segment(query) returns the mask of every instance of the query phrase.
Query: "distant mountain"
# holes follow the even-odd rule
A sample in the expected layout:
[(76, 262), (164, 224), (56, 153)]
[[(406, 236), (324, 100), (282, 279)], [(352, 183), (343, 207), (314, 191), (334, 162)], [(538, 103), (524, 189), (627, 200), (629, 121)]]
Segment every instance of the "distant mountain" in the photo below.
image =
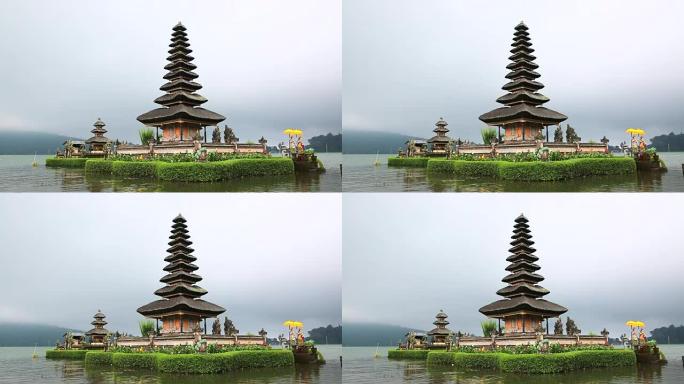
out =
[(317, 344), (342, 344), (342, 328), (340, 325), (333, 327), (331, 324), (326, 327), (320, 327), (312, 329), (308, 331), (309, 335), (308, 339), (313, 340)]
[(406, 332), (413, 331), (425, 332), (422, 330), (395, 325), (372, 323), (344, 323), (342, 334), (342, 341), (344, 346), (374, 346), (378, 345), (385, 346), (396, 346), (399, 341), (404, 339)]
[(49, 133), (41, 132), (7, 131), (0, 131), (0, 154), (5, 155), (30, 154), (38, 153), (39, 154), (53, 154), (57, 148), (61, 148), (65, 140), (80, 140), (80, 139), (72, 137)]
[(308, 139), (309, 145), (306, 147), (314, 149), (317, 152), (342, 152), (342, 134), (335, 134), (329, 133), (326, 135), (320, 135), (312, 137)]
[(348, 154), (374, 154), (378, 152), (384, 154), (395, 154), (399, 148), (405, 147), (405, 142), (411, 139), (420, 139), (419, 137), (387, 132), (350, 130), (346, 130), (342, 139), (342, 145), (343, 153)]
[(664, 135), (660, 135), (652, 137), (651, 140), (652, 146), (656, 148), (656, 150), (660, 152), (669, 151), (684, 151), (684, 133), (676, 134), (673, 132), (668, 133), (670, 134)]
[(655, 339), (658, 344), (680, 344), (684, 343), (684, 325), (677, 326), (669, 325), (670, 326), (660, 327), (655, 329), (651, 331), (651, 335), (653, 339)]
[(62, 339), (64, 334), (68, 331), (72, 331), (81, 332), (79, 331), (56, 326), (37, 324), (13, 323), (0, 323), (0, 346), (33, 346), (37, 344), (40, 346), (50, 346), (55, 345), (56, 341)]

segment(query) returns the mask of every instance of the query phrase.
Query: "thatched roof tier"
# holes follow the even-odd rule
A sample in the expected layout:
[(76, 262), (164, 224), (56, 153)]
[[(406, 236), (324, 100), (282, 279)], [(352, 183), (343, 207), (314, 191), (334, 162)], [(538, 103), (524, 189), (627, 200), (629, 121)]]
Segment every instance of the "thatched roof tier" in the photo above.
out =
[(95, 144), (105, 144), (110, 142), (111, 140), (103, 135), (108, 131), (104, 128), (106, 125), (99, 117), (96, 122), (93, 124), (94, 128), (90, 132), (95, 135), (84, 141), (89, 144), (97, 143)]
[(104, 320), (106, 316), (99, 310), (94, 316), (94, 320), (90, 323), (95, 327), (84, 334), (87, 336), (103, 336), (108, 335), (109, 331), (103, 327), (108, 323)]
[(509, 250), (512, 254), (506, 260), (512, 263), (505, 268), (510, 273), (501, 280), (509, 285), (498, 290), (496, 294), (506, 299), (499, 300), (480, 308), (480, 312), (487, 316), (501, 318), (518, 314), (530, 314), (545, 317), (555, 317), (567, 311), (567, 309), (557, 304), (541, 299), (550, 292), (538, 284), (545, 278), (536, 272), (540, 270), (540, 266), (534, 263), (539, 259), (534, 255), (535, 249), (530, 246), (535, 243), (531, 240), (532, 237), (527, 218), (522, 214), (515, 219), (512, 243), (513, 247)]
[(532, 49), (527, 26), (522, 22), (515, 27), (514, 37), (511, 51), (512, 55), (508, 57), (512, 62), (505, 67), (511, 71), (505, 77), (510, 80), (502, 88), (510, 93), (500, 97), (496, 101), (505, 106), (493, 110), (481, 115), (480, 120), (490, 125), (503, 125), (516, 122), (527, 122), (538, 123), (542, 125), (555, 125), (567, 119), (563, 114), (541, 106), (550, 99), (539, 92), (545, 86), (537, 80), (541, 75), (534, 70), (539, 67), (534, 61), (537, 57), (531, 54), (535, 50)]
[(208, 293), (206, 290), (195, 284), (203, 278), (194, 272), (199, 269), (196, 265), (191, 263), (198, 258), (192, 255), (193, 249), (188, 246), (192, 244), (185, 218), (179, 214), (173, 221), (169, 244), (171, 246), (167, 251), (171, 254), (163, 259), (169, 263), (163, 269), (168, 273), (159, 280), (166, 284), (163, 288), (158, 289), (153, 293), (165, 299), (155, 301), (139, 308), (138, 312), (147, 317), (160, 317), (181, 311), (190, 312), (201, 317), (213, 317), (226, 311), (221, 307), (198, 298)]
[(163, 78), (169, 81), (159, 88), (167, 94), (157, 97), (154, 102), (163, 106), (140, 115), (137, 119), (144, 124), (160, 126), (166, 123), (175, 122), (180, 120), (202, 126), (215, 125), (226, 119), (224, 116), (209, 110), (198, 107), (208, 100), (196, 93), (203, 86), (194, 81), (199, 75), (192, 71), (198, 68), (192, 62), (195, 58), (189, 54), (193, 51), (189, 47), (186, 29), (180, 22), (173, 29), (168, 59), (169, 63), (164, 68), (169, 71)]

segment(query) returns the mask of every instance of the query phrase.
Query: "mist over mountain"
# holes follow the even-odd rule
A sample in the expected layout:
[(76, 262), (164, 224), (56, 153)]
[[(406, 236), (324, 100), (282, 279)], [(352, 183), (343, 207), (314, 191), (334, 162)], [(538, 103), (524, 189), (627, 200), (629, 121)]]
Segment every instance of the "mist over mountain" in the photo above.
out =
[(11, 323), (0, 323), (0, 347), (15, 346), (33, 346), (37, 344), (39, 346), (54, 346), (57, 340), (62, 340), (64, 333), (70, 331), (77, 332), (81, 331), (56, 326), (41, 324)]
[(373, 323), (353, 323), (345, 322), (342, 331), (342, 341), (344, 346), (375, 346), (379, 344), (381, 346), (393, 346), (405, 338), (405, 334), (411, 331), (425, 332), (426, 331), (396, 325)]
[(342, 145), (343, 153), (348, 154), (373, 154), (377, 153), (386, 154), (392, 154), (397, 153), (398, 148), (404, 148), (407, 140), (414, 139), (419, 139), (419, 137), (389, 132), (354, 130), (345, 130), (342, 140)]
[(65, 140), (83, 140), (81, 139), (57, 134), (42, 132), (18, 131), (0, 131), (0, 155), (41, 154), (51, 154), (55, 152), (57, 148), (61, 148)]

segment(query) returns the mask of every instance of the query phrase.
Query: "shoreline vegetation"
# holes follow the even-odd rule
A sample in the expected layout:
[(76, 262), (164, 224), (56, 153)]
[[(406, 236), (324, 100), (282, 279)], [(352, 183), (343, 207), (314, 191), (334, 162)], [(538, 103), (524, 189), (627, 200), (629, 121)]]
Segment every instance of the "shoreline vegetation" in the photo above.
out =
[(421, 350), (388, 350), (388, 359), (425, 360), (429, 366), (450, 366), (460, 370), (497, 370), (508, 373), (539, 374), (548, 374), (595, 368), (636, 366), (636, 356), (633, 350), (605, 348), (601, 349), (572, 350), (562, 352), (541, 354), (541, 353), (483, 352), (456, 352)]
[(448, 174), (464, 177), (492, 177), (504, 180), (523, 181), (555, 181), (590, 176), (621, 175), (636, 174), (636, 162), (631, 157), (620, 157), (587, 155), (589, 156), (546, 161), (511, 158), (481, 159), (470, 158), (458, 159), (432, 158), (421, 157), (407, 158), (393, 157), (388, 159), (388, 166), (411, 167), (427, 168), (428, 173)]
[(108, 366), (117, 369), (136, 369), (156, 371), (162, 373), (195, 374), (204, 374), (219, 373), (243, 369), (260, 368), (277, 368), (294, 366), (294, 356), (291, 350), (275, 349), (264, 349), (260, 350), (240, 350), (212, 353), (188, 353), (178, 354), (159, 352), (113, 352), (78, 350), (46, 350), (46, 359), (76, 359), (85, 361), (86, 366)]
[(213, 161), (199, 162), (159, 156), (153, 159), (144, 160), (122, 157), (111, 159), (65, 158), (46, 158), (46, 167), (84, 168), (87, 175), (112, 176), (118, 178), (135, 178), (158, 179), (162, 181), (187, 182), (208, 182), (254, 176), (265, 176), (288, 175), (294, 174), (294, 164), (291, 158), (258, 156), (217, 159)]

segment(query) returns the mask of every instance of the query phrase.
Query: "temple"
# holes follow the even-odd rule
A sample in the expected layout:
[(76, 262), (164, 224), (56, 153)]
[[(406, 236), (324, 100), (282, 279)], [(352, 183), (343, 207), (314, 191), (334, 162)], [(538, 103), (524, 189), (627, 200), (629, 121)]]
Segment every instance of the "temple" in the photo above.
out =
[[(155, 131), (153, 141), (143, 144), (123, 144), (116, 147), (116, 153), (126, 155), (156, 155), (205, 152), (254, 154), (268, 154), (268, 149), (264, 137), (256, 143), (238, 143), (231, 129), (226, 126), (224, 131), (226, 135), (225, 142), (221, 142), (219, 123), (227, 119), (223, 115), (202, 107), (208, 100), (197, 92), (203, 87), (196, 80), (198, 76), (191, 51), (186, 27), (180, 22), (172, 28), (170, 48), (166, 59), (169, 63), (163, 68), (168, 72), (162, 77), (167, 81), (159, 89), (165, 93), (153, 101), (161, 106), (136, 117), (138, 121)], [(210, 141), (207, 132), (207, 127), (214, 127), (209, 134), (213, 136)]]
[[(157, 320), (157, 330), (161, 335), (168, 334), (174, 334), (193, 333), (196, 328), (200, 326), (201, 321), (204, 320), (203, 329), (206, 334), (206, 318), (216, 317), (226, 311), (221, 306), (199, 299), (208, 292), (195, 284), (203, 279), (194, 272), (199, 268), (192, 263), (198, 259), (192, 254), (191, 242), (185, 219), (179, 214), (173, 221), (168, 251), (169, 255), (164, 260), (169, 264), (163, 269), (168, 273), (159, 280), (167, 285), (153, 292), (162, 298), (141, 307), (137, 310), (141, 315)], [(163, 327), (159, 330), (159, 320), (162, 320)]]
[[(505, 105), (482, 115), (478, 118), (489, 125), (499, 127), (499, 141), (504, 143), (509, 142), (532, 141), (545, 138), (549, 142), (548, 125), (557, 125), (568, 118), (564, 114), (541, 106), (550, 99), (538, 92), (544, 85), (536, 80), (541, 76), (536, 70), (539, 66), (533, 61), (537, 58), (532, 54), (534, 50), (531, 43), (527, 26), (521, 21), (515, 28), (511, 52), (513, 54), (508, 58), (513, 62), (505, 67), (511, 71), (505, 77), (510, 81), (503, 86), (507, 94), (500, 97), (495, 101)], [(501, 136), (501, 128), (504, 128), (505, 135)]]
[(179, 22), (173, 29), (168, 59), (169, 63), (163, 68), (169, 71), (163, 78), (168, 81), (159, 88), (167, 93), (154, 100), (154, 102), (163, 106), (138, 116), (137, 120), (146, 125), (162, 129), (162, 134), (159, 138), (159, 142), (192, 142), (194, 138), (200, 135), (200, 130), (208, 126), (214, 126), (226, 119), (218, 113), (199, 107), (208, 100), (196, 92), (203, 87), (194, 81), (198, 76), (194, 71), (197, 67), (192, 62), (195, 58), (190, 56), (191, 50), (185, 27)]
[(94, 319), (91, 323), (91, 325), (95, 326), (84, 334), (90, 338), (90, 346), (104, 345), (106, 341), (106, 338), (109, 333), (109, 331), (103, 327), (108, 323), (104, 320), (106, 316), (100, 310), (94, 315)]
[(446, 348), (450, 338), (454, 333), (446, 327), (449, 325), (449, 321), (446, 320), (448, 316), (441, 310), (436, 316), (436, 320), (432, 323), (436, 327), (426, 334), (431, 338), (430, 347), (433, 348)]
[(479, 311), (486, 316), (499, 320), (499, 330), (501, 331), (500, 321), (504, 320), (505, 326), (504, 334), (509, 335), (534, 333), (544, 329), (543, 323), (546, 319), (546, 330), (548, 334), (548, 317), (558, 317), (568, 310), (564, 307), (541, 298), (550, 292), (538, 284), (545, 278), (537, 273), (541, 267), (535, 263), (539, 260), (534, 254), (532, 237), (527, 218), (521, 214), (515, 221), (510, 250), (511, 254), (506, 260), (511, 264), (505, 269), (510, 273), (501, 280), (509, 285), (497, 291), (497, 294), (505, 298), (482, 307)]
[(436, 135), (426, 141), (430, 146), (430, 153), (435, 155), (446, 154), (450, 149), (450, 145), (451, 139), (446, 135), (450, 130), (445, 127), (449, 124), (441, 117), (440, 117), (439, 121), (435, 123), (436, 128), (433, 131)]
[(100, 154), (104, 154), (106, 145), (112, 141), (108, 138), (103, 135), (108, 132), (105, 128), (105, 123), (98, 117), (97, 121), (93, 124), (95, 128), (90, 131), (94, 135), (84, 142), (90, 146), (89, 151), (91, 155)]

